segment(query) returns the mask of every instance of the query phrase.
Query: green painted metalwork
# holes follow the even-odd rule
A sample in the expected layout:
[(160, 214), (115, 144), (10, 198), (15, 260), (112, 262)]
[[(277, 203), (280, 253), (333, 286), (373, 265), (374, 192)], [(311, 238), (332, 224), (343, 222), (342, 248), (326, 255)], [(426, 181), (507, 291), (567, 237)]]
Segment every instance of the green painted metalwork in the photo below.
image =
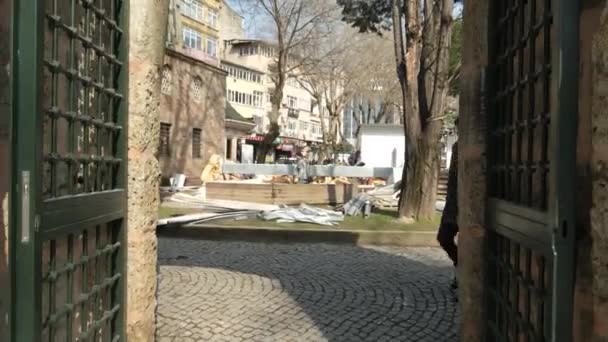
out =
[(490, 228), (487, 239), (486, 251), (487, 271), (485, 304), (488, 318), (485, 330), (486, 341), (572, 341), (572, 308), (574, 269), (574, 226), (576, 162), (576, 144), (578, 100), (578, 1), (566, 0), (496, 0), (491, 3), (489, 44), (491, 49), (492, 72), (488, 87), (490, 94), (489, 113), (489, 187), (488, 216)]
[(126, 3), (122, 0), (37, 0), (18, 2), (15, 7), (14, 58), (15, 62), (14, 89), (14, 128), (13, 153), (16, 161), (13, 168), (14, 183), (12, 203), (21, 203), (12, 207), (15, 227), (19, 227), (13, 237), (15, 256), (15, 297), (12, 316), (14, 341), (124, 341), (124, 298), (125, 245), (124, 222), (126, 203), (126, 113), (127, 67)]

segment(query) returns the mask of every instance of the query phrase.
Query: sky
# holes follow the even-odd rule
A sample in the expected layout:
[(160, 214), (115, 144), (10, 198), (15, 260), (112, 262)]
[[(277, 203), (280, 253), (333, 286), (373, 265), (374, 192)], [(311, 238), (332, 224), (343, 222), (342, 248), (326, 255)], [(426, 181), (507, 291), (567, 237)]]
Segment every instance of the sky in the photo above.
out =
[[(246, 32), (247, 38), (253, 39), (256, 38), (273, 38), (268, 36), (264, 37), (264, 34), (261, 23), (264, 22), (259, 19), (264, 16), (260, 13), (256, 13), (243, 7), (240, 0), (226, 0), (232, 8), (241, 14), (244, 18), (244, 28)], [(461, 1), (458, 3), (454, 4), (454, 8), (453, 15), (455, 17), (462, 15), (463, 6)]]

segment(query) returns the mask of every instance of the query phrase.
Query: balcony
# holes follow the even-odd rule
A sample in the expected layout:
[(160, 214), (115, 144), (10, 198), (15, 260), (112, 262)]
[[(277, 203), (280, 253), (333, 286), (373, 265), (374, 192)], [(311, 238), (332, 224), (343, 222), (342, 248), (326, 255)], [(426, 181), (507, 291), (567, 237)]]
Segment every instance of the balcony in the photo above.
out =
[(218, 67), (220, 66), (220, 62), (218, 58), (214, 56), (212, 56), (201, 50), (189, 48), (187, 47), (182, 47), (180, 52), (190, 57), (214, 66)]
[(298, 109), (292, 108), (288, 108), (288, 117), (291, 118), (295, 118), (295, 119), (299, 118), (300, 111)]

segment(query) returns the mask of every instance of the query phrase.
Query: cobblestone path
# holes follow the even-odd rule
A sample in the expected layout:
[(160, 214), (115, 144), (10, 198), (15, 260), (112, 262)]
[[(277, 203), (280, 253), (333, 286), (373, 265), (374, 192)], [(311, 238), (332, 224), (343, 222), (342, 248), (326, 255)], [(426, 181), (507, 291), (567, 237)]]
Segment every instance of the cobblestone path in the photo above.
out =
[(427, 248), (372, 248), (319, 244), (275, 244), (164, 239), (159, 239), (159, 259), (160, 263), (157, 342), (224, 341), (315, 341), (347, 342), (418, 341), (447, 342), (458, 341), (457, 332), (459, 325), (457, 306), (449, 286), (452, 273), (449, 262), (440, 250)]

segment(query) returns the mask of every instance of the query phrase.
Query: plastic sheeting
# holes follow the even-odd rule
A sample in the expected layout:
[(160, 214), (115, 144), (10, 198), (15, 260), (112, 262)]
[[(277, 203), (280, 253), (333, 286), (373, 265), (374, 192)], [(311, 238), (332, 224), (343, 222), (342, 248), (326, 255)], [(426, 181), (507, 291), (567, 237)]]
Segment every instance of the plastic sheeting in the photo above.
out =
[(337, 212), (329, 210), (313, 207), (305, 204), (301, 204), (300, 207), (294, 208), (284, 208), (270, 211), (266, 211), (260, 214), (261, 218), (267, 221), (273, 221), (275, 220), (280, 223), (292, 223), (297, 222), (317, 224), (327, 226), (334, 226), (344, 221), (344, 216), (341, 212)]

